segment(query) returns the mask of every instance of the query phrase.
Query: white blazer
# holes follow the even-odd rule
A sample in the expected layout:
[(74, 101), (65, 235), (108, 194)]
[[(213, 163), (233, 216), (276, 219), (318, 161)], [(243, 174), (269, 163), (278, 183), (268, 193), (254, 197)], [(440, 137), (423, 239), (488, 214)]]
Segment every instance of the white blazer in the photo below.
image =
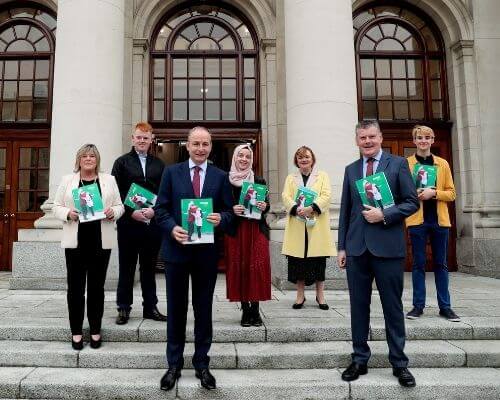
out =
[[(61, 244), (61, 248), (76, 248), (78, 244), (77, 240), (79, 221), (68, 220), (69, 209), (74, 207), (74, 203), (72, 193), (73, 189), (78, 188), (80, 180), (80, 173), (63, 176), (54, 199), (54, 205), (52, 210), (55, 217), (63, 221), (63, 230)], [(112, 221), (105, 219), (101, 221), (101, 227), (102, 249), (110, 249), (116, 247), (117, 243), (117, 239), (115, 225), (114, 221), (120, 218), (124, 212), (124, 207), (122, 203), (118, 187), (113, 175), (102, 173), (98, 174), (104, 207), (105, 208), (109, 207), (113, 209), (114, 217)]]

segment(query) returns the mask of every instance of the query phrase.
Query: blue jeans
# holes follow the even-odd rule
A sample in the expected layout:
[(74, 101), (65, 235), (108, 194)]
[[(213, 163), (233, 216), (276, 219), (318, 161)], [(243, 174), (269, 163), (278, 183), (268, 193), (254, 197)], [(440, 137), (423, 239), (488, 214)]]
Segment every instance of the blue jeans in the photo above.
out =
[(430, 238), (432, 253), (433, 265), (438, 305), (440, 309), (450, 309), (449, 282), (447, 260), (447, 250), (448, 244), (449, 228), (445, 227), (440, 227), (437, 222), (425, 222), (421, 225), (409, 227), (409, 233), (412, 247), (413, 261), (412, 275), (413, 289), (413, 306), (420, 309), (424, 309), (426, 296), (425, 279), (426, 247), (427, 237)]

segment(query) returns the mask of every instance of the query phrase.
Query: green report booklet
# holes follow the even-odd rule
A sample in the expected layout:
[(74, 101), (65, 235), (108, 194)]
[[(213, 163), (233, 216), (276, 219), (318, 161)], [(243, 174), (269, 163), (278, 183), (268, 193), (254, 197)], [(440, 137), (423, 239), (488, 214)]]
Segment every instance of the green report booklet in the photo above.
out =
[(417, 189), (432, 188), (436, 186), (437, 174), (437, 167), (433, 165), (425, 165), (417, 163), (413, 170), (413, 178)]
[(395, 205), (392, 193), (388, 183), (384, 172), (380, 172), (373, 175), (360, 179), (356, 181), (356, 186), (361, 198), (363, 205), (367, 205), (384, 209), (391, 207)]
[[(297, 208), (303, 208), (311, 206), (313, 204), (317, 197), (317, 193), (311, 189), (306, 187), (300, 187), (297, 191), (295, 198), (295, 203), (297, 206)], [(298, 216), (296, 216), (299, 220), (304, 221), (306, 221), (306, 219), (302, 217)]]
[(188, 239), (182, 244), (193, 244), (214, 243), (214, 226), (206, 219), (209, 214), (213, 212), (212, 198), (198, 198), (194, 199), (181, 199), (182, 221), (182, 228), (188, 232)]
[(124, 204), (135, 210), (138, 210), (144, 208), (148, 208), (153, 207), (156, 203), (157, 195), (145, 189), (136, 183), (132, 183), (128, 192), (125, 199)]
[(240, 216), (248, 218), (260, 220), (261, 216), (261, 211), (257, 208), (256, 203), (259, 201), (265, 201), (268, 189), (266, 185), (258, 184), (252, 182), (244, 181), (242, 184), (242, 188), (238, 204), (243, 205), (245, 208), (244, 214)]
[(72, 192), (75, 208), (79, 213), (79, 220), (81, 223), (98, 220), (105, 219), (104, 209), (102, 200), (97, 183), (92, 183), (94, 184), (86, 185), (72, 190)]

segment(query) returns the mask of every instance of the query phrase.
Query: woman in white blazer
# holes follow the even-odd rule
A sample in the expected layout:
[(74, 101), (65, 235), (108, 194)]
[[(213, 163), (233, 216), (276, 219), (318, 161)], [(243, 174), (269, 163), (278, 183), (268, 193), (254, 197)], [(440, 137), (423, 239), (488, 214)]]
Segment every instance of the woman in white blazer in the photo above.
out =
[[(87, 314), (90, 331), (90, 347), (99, 348), (101, 344), (101, 327), (104, 304), (104, 286), (111, 250), (117, 243), (116, 231), (114, 222), (125, 212), (115, 178), (111, 175), (99, 172), (100, 166), (100, 156), (95, 144), (86, 144), (77, 151), (74, 173), (63, 177), (55, 196), (53, 211), (55, 217), (63, 221), (63, 230), (61, 244), (65, 251), (67, 274), (67, 298), (70, 324), (72, 335), (72, 347), (76, 350), (81, 350), (83, 346), (82, 329), (84, 316), (85, 298), (85, 287), (87, 282)], [(79, 223), (79, 213), (76, 208), (72, 193), (75, 188), (96, 184), (101, 195), (104, 211), (104, 219), (93, 219), (87, 211), (85, 223)]]

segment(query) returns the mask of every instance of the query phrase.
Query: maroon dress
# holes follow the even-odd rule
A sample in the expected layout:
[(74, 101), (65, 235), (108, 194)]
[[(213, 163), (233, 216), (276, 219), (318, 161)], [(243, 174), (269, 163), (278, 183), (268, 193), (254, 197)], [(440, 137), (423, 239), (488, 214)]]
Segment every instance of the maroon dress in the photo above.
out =
[[(251, 302), (265, 301), (271, 299), (271, 273), (270, 262), (269, 241), (266, 231), (267, 226), (263, 215), (262, 220), (249, 219), (242, 217), (237, 217), (237, 225), (234, 231), (225, 236), (226, 285), (227, 289), (227, 297), (230, 301)], [(234, 194), (236, 199), (239, 199), (239, 192), (242, 189), (234, 187)], [(256, 183), (260, 183), (256, 177)]]

